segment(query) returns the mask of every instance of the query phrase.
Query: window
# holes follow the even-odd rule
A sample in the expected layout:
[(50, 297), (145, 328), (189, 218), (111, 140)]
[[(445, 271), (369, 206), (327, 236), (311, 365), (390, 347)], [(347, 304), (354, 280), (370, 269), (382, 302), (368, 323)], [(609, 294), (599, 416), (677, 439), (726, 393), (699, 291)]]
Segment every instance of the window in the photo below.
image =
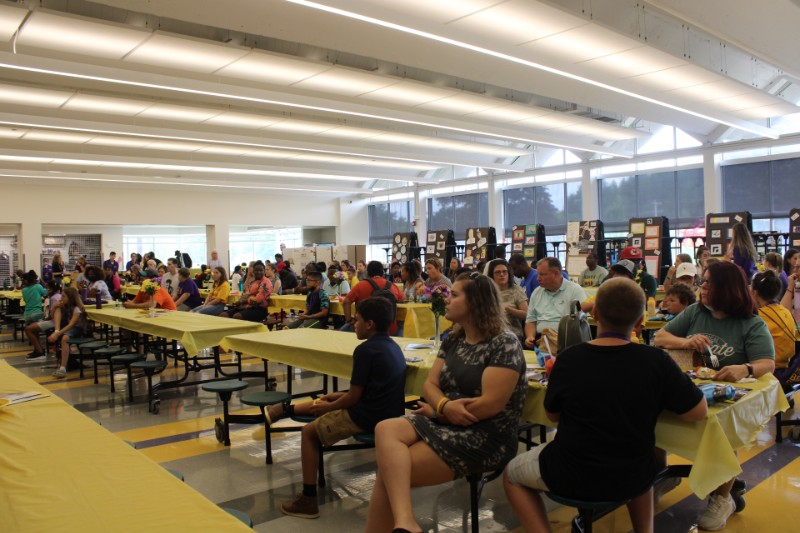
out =
[(400, 201), (370, 205), (368, 210), (369, 222), (369, 244), (378, 245), (384, 245), (391, 242), (391, 239), (394, 233), (403, 233), (413, 231), (412, 223), (414, 219), (414, 203), (411, 201)]
[(464, 194), (466, 195), (433, 197), (428, 199), (428, 215), (427, 226), (430, 231), (452, 229), (455, 235), (456, 241), (465, 238), (467, 229), (471, 227), (489, 227), (488, 206), (488, 193)]
[(257, 260), (274, 260), (274, 254), (280, 251), (280, 244), (284, 243), (287, 248), (303, 247), (303, 233), (301, 227), (292, 227), (290, 228), (254, 230), (245, 232), (231, 232), (229, 236), (230, 258), (231, 266)]
[(141, 235), (123, 235), (123, 256), (126, 263), (130, 258), (131, 253), (135, 252), (143, 255), (148, 252), (153, 251), (158, 259), (165, 262), (174, 255), (175, 250), (179, 250), (183, 253), (188, 253), (192, 259), (194, 266), (198, 267), (208, 259), (206, 233), (198, 234), (163, 234)]
[(671, 229), (681, 229), (703, 225), (705, 216), (703, 176), (702, 169), (689, 169), (691, 170), (674, 171), (604, 179), (600, 180), (600, 217), (604, 224), (606, 234), (617, 232), (627, 232), (630, 218), (654, 216), (668, 216)]
[(566, 225), (568, 221), (577, 221), (582, 219), (582, 205), (581, 182), (570, 182), (515, 189), (508, 189), (503, 191), (504, 210), (504, 223), (506, 238), (510, 238), (512, 225), (534, 224), (544, 224), (546, 236), (566, 234)]
[(800, 158), (778, 160), (722, 166), (723, 194), (723, 204), (726, 211), (748, 211), (756, 218), (770, 219), (775, 218), (786, 218), (792, 208), (800, 207), (800, 190), (797, 186), (797, 177), (800, 173)]

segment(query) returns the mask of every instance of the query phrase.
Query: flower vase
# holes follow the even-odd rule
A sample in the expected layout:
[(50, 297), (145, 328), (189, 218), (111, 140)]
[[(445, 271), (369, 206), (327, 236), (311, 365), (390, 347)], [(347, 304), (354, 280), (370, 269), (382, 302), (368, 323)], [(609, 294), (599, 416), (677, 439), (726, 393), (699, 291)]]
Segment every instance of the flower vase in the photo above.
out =
[(433, 354), (438, 355), (439, 350), (440, 346), (440, 322), (439, 324), (440, 315), (434, 313), (434, 339), (432, 351)]
[(149, 316), (151, 317), (155, 317), (156, 315), (156, 304), (155, 299), (153, 299), (150, 304), (149, 312)]

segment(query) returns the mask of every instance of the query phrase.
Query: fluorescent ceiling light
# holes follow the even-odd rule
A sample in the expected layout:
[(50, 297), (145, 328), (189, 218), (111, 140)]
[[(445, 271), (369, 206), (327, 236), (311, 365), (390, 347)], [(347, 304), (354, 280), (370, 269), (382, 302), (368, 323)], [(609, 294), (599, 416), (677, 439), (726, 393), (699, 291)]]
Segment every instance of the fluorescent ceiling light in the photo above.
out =
[(334, 66), (333, 68), (296, 83), (292, 87), (329, 93), (352, 97), (395, 84), (399, 81), (380, 77), (372, 74)]
[(423, 84), (406, 81), (401, 82), (366, 93), (360, 95), (359, 97), (371, 100), (374, 100), (402, 105), (414, 106), (455, 95), (460, 91), (453, 89), (427, 86)]
[[(488, 6), (468, 16), (452, 21), (447, 24), (460, 30), (495, 38), (499, 30), (511, 42), (518, 45), (559, 33), (588, 23), (586, 21), (555, 8), (542, 4), (537, 4), (534, 13), (530, 6), (529, 0), (513, 0), (505, 2), (492, 2), (495, 6)], [(416, 13), (423, 14), (424, 10)], [(427, 2), (434, 4), (438, 2)]]
[(323, 72), (332, 68), (330, 64), (319, 64), (297, 59), (257, 51), (253, 51), (248, 55), (218, 70), (215, 74), (244, 80), (248, 80), (275, 85), (289, 85)]
[(129, 99), (91, 95), (76, 93), (65, 104), (60, 107), (67, 110), (94, 113), (104, 113), (128, 116), (133, 116), (152, 106), (156, 102), (148, 101), (138, 101), (133, 99)]
[(224, 112), (208, 119), (203, 123), (208, 124), (230, 127), (258, 129), (264, 128), (279, 121), (283, 118), (234, 112)]
[(265, 129), (269, 131), (275, 131), (289, 133), (318, 134), (335, 127), (337, 125), (311, 121), (297, 120), (284, 120), (267, 126)]
[(57, 108), (63, 104), (71, 95), (69, 92), (10, 85), (0, 85), (0, 102), (12, 104), (37, 106), (38, 107)]
[(17, 30), (20, 24), (24, 19), (28, 13), (28, 10), (24, 8), (7, 5), (0, 5), (0, 41), (9, 41)]
[(118, 137), (107, 135), (101, 135), (88, 140), (87, 144), (93, 145), (117, 147), (141, 148), (152, 142), (148, 139), (139, 139), (127, 137)]
[(155, 33), (145, 42), (125, 56), (124, 61), (146, 64), (166, 68), (171, 68), (209, 74), (232, 63), (248, 54), (250, 50), (214, 44), (196, 39), (168, 35), (161, 33)]
[(546, 72), (637, 99), (717, 123), (771, 138), (776, 138), (780, 135), (770, 128), (753, 125), (737, 123), (713, 117), (653, 98), (601, 82), (538, 63), (483, 47), (390, 22), (306, 0), (285, 0), (292, 3), (372, 24), (446, 44)]
[(84, 143), (91, 139), (91, 135), (78, 133), (46, 131), (39, 130), (37, 131), (30, 131), (24, 135), (23, 140), (63, 143)]
[(240, 148), (223, 146), (206, 146), (196, 151), (199, 153), (203, 153), (219, 155), (240, 156), (252, 151), (247, 149), (243, 147)]
[(71, 16), (57, 15), (40, 10), (35, 10), (19, 34), (17, 40), (17, 49), (28, 46), (109, 59), (120, 59), (150, 36), (150, 32), (132, 29), (128, 26), (116, 24), (94, 22)]
[(148, 144), (143, 148), (150, 149), (170, 151), (193, 152), (205, 147), (205, 145), (201, 144), (182, 142), (161, 141), (158, 141)]
[(140, 117), (162, 119), (197, 123), (205, 121), (221, 113), (221, 111), (212, 109), (157, 103), (142, 111), (136, 116)]

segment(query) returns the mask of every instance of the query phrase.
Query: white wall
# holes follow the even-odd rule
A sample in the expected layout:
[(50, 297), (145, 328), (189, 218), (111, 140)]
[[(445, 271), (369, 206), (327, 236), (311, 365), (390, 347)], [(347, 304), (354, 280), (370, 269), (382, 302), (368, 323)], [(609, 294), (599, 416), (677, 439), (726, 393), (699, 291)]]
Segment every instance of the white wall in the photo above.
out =
[[(142, 189), (35, 186), (4, 184), (2, 190), (4, 204), (0, 216), (0, 228), (6, 225), (21, 224), (20, 246), (26, 260), (26, 268), (38, 268), (43, 228), (70, 228), (70, 232), (83, 233), (102, 233), (104, 253), (114, 250), (122, 253), (122, 225), (170, 225), (225, 226), (233, 225), (340, 226), (340, 202), (338, 198), (321, 196), (313, 193), (295, 194), (242, 194), (222, 192), (175, 191), (160, 189), (156, 192)], [(365, 200), (362, 218), (353, 212), (348, 218), (348, 225), (356, 228), (359, 235), (363, 232), (364, 237), (344, 244), (365, 243), (368, 223)], [(219, 250), (221, 258), (228, 258), (227, 241), (224, 250)]]

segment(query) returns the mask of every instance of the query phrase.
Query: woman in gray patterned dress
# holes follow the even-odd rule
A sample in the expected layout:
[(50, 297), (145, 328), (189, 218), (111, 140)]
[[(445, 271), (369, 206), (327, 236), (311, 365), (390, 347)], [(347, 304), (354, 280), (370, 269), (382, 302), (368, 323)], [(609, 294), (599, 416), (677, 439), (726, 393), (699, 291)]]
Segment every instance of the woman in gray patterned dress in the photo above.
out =
[(411, 415), (383, 421), (375, 428), (378, 470), (369, 508), (366, 531), (422, 531), (412, 514), (411, 487), (436, 485), (469, 474), (500, 469), (517, 454), (517, 428), (526, 393), (525, 362), (521, 346), (508, 327), (495, 284), (486, 276), (473, 272), (458, 277), (446, 306), (446, 318), (455, 324), (453, 333), (445, 340), (424, 386), (425, 403)]

